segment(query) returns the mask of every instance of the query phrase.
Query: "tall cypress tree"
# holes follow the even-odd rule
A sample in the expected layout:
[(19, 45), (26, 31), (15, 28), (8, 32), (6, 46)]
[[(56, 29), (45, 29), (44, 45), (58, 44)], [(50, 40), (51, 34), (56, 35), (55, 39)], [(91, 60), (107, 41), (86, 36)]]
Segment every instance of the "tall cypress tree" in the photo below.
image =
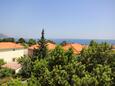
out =
[(41, 38), (38, 43), (39, 45), (39, 47), (36, 51), (35, 49), (35, 54), (33, 55), (38, 56), (39, 59), (44, 58), (48, 57), (47, 56), (48, 51), (47, 46), (47, 42), (44, 36), (44, 29), (42, 29), (41, 36)]

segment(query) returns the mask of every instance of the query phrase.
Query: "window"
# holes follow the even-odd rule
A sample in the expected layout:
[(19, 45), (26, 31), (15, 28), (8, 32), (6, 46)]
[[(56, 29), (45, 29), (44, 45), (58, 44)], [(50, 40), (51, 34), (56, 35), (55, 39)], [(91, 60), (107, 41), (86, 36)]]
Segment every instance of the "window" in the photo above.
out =
[(15, 51), (15, 49), (12, 50)]
[(15, 58), (12, 59), (14, 63), (16, 60)]

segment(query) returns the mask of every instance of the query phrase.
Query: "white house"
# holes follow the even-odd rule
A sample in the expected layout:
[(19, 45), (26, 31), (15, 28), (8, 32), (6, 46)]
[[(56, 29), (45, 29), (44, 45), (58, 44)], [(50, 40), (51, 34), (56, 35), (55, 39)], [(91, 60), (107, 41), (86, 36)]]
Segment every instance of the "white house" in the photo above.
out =
[(15, 42), (0, 42), (0, 59), (2, 59), (6, 62), (8, 63), (11, 62), (15, 62), (16, 60), (16, 58), (26, 55), (28, 55), (28, 49), (25, 49), (24, 46), (23, 46), (19, 44), (13, 43)]

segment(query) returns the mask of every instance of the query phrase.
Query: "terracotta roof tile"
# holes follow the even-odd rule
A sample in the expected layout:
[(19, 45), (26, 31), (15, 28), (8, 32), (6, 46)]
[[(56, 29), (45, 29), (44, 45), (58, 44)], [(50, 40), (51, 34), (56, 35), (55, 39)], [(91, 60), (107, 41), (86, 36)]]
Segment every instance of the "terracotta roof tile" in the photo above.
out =
[(7, 68), (9, 68), (15, 70), (19, 69), (20, 67), (21, 69), (21, 64), (20, 64), (16, 62), (10, 62), (12, 63), (8, 63), (1, 66)]
[[(79, 54), (84, 47), (85, 46), (80, 45), (82, 44), (72, 43), (68, 43), (70, 44), (65, 44), (67, 45), (63, 46), (63, 48), (65, 51), (69, 49), (70, 48), (72, 48), (75, 54)], [(55, 49), (56, 45), (51, 43), (47, 43), (47, 46), (49, 50)], [(37, 44), (36, 45), (32, 45), (32, 46), (28, 48), (33, 50), (34, 49), (40, 48), (39, 47), (39, 45)]]
[(57, 44), (47, 43), (48, 49), (50, 50), (55, 49), (56, 45)]
[(29, 47), (29, 49), (33, 49), (31, 50), (36, 49), (39, 47), (39, 46), (40, 45), (36, 44)]
[[(49, 50), (53, 49), (57, 46), (56, 45), (51, 43), (47, 43), (47, 46)], [(30, 49), (35, 49), (39, 48), (39, 45), (37, 44), (35, 45), (33, 45), (28, 48)]]
[(72, 48), (74, 53), (77, 54), (81, 53), (80, 52), (83, 48), (84, 47), (80, 44), (74, 43), (71, 43), (67, 44), (64, 46), (63, 47), (64, 50), (69, 50), (67, 49)]
[(17, 44), (13, 42), (0, 42), (0, 49), (5, 49), (18, 48), (23, 48), (25, 47), (20, 44)]

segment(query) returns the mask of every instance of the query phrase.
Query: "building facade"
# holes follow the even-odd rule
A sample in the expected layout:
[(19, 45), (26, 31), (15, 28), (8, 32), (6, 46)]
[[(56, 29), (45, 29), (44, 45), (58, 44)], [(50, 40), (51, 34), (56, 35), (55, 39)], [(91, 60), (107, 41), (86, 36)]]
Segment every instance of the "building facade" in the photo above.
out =
[(20, 56), (28, 55), (28, 49), (25, 49), (23, 45), (22, 47), (22, 45), (10, 42), (0, 42), (0, 59), (2, 59), (6, 62), (8, 63), (9, 62), (15, 62), (17, 58), (22, 57)]

